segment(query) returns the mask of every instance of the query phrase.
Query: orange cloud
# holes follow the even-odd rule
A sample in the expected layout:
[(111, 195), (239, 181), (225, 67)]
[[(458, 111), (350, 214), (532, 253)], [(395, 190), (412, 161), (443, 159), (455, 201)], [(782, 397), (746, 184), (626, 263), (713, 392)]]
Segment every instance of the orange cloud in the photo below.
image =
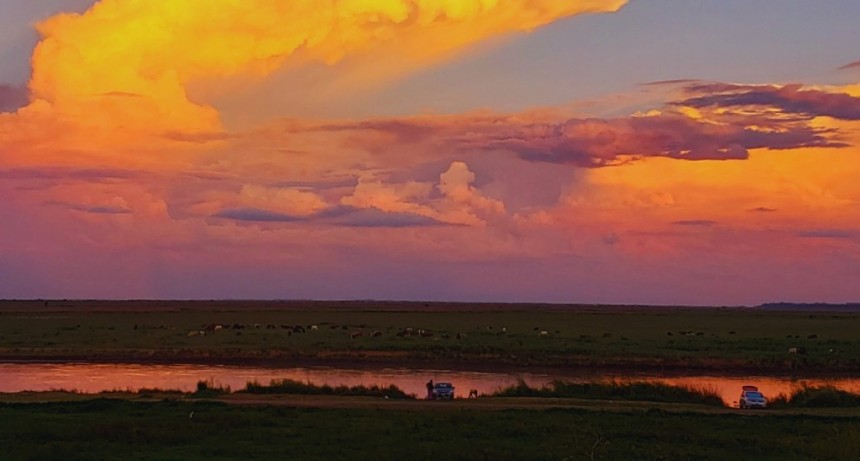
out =
[(44, 102), (67, 117), (86, 120), (95, 127), (144, 127), (149, 130), (218, 131), (220, 115), (204, 101), (192, 101), (187, 94), (188, 85), (196, 81), (243, 75), (262, 77), (289, 63), (320, 62), (331, 64), (350, 56), (375, 52), (391, 56), (390, 73), (420, 67), (487, 38), (518, 31), (525, 31), (577, 13), (616, 11), (627, 0), (343, 0), (321, 4), (316, 0), (277, 1), (253, 0), (143, 2), (128, 0), (102, 0), (83, 14), (61, 14), (37, 24), (43, 38), (33, 53), (30, 88), (33, 99)]

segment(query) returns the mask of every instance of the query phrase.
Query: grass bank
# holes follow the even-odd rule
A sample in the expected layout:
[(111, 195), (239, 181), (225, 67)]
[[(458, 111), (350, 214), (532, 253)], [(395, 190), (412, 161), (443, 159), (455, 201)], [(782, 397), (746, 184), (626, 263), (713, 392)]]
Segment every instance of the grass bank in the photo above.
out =
[(762, 460), (855, 459), (860, 447), (860, 417), (815, 417), (799, 415), (667, 413), (659, 410), (619, 412), (609, 412), (572, 409), (480, 411), (445, 405), (426, 411), (411, 409), (307, 408), (226, 405), (221, 403), (168, 401), (149, 403), (97, 399), (92, 401), (39, 404), (0, 404), (0, 441), (6, 461), (77, 460), (99, 459), (212, 461), (289, 459), (294, 460), (481, 460), (672, 459), (720, 460), (740, 458)]

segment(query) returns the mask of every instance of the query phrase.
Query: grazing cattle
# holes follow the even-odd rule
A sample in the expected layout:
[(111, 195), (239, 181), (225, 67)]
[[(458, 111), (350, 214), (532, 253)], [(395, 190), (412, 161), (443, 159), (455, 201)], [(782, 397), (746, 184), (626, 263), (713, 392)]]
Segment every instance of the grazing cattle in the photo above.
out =
[(729, 331), (728, 334), (730, 335), (734, 335), (737, 333), (734, 331)]
[(501, 331), (503, 332), (501, 333), (506, 333), (507, 331), (506, 327), (502, 327)]
[(546, 330), (542, 330), (539, 332), (539, 336), (546, 336), (548, 335), (548, 331)]
[(350, 333), (350, 337), (351, 339), (355, 339), (363, 336), (363, 332), (357, 330)]
[(789, 347), (788, 352), (791, 354), (797, 354), (798, 352), (798, 348), (794, 347), (790, 348)]
[(469, 393), (468, 398), (477, 398), (478, 396), (478, 390), (476, 389), (471, 389)]
[(313, 331), (317, 331), (318, 330), (318, 326), (316, 325), (311, 325), (310, 329)]
[(371, 337), (380, 337), (382, 336), (382, 332), (380, 331), (374, 331), (371, 333)]
[(673, 333), (670, 331), (669, 330), (666, 334), (668, 335), (666, 336), (673, 336)]
[(808, 335), (807, 339), (816, 339), (818, 338), (817, 334), (810, 334), (812, 335)]

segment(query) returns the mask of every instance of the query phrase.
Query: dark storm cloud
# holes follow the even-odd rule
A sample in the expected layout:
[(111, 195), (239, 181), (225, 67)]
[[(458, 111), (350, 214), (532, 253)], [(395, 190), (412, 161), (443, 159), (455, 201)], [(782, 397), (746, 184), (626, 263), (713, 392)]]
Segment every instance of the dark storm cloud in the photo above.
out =
[(114, 215), (121, 214), (129, 214), (133, 212), (128, 206), (108, 205), (88, 205), (73, 203), (58, 201), (51, 201), (44, 203), (47, 205), (66, 208), (72, 210), (86, 213)]
[(673, 225), (681, 226), (702, 227), (710, 227), (718, 224), (714, 221), (710, 220), (681, 220), (672, 222)]
[(0, 179), (21, 180), (66, 180), (97, 181), (138, 178), (142, 176), (140, 172), (129, 170), (105, 168), (85, 168), (45, 167), (39, 168), (33, 167), (31, 168), (13, 168), (0, 170)]
[(797, 84), (781, 86), (769, 85), (736, 85), (717, 83), (689, 85), (687, 91), (705, 94), (676, 103), (678, 105), (699, 108), (739, 108), (749, 106), (757, 106), (780, 110), (787, 114), (805, 117), (827, 116), (844, 120), (860, 120), (860, 99), (845, 93), (834, 93), (813, 89), (806, 89)]
[(647, 82), (640, 85), (642, 86), (665, 86), (669, 85), (690, 84), (700, 81), (695, 79), (673, 79), (671, 80), (663, 80), (659, 81)]
[[(685, 84), (686, 99), (668, 103), (658, 112), (645, 116), (637, 115), (615, 118), (581, 118), (555, 119), (551, 116), (530, 113), (508, 114), (473, 114), (419, 117), (326, 124), (292, 129), (303, 131), (323, 131), (348, 134), (342, 141), (350, 147), (377, 153), (400, 153), (417, 148), (454, 154), (509, 151), (527, 161), (566, 164), (589, 168), (616, 165), (648, 157), (662, 157), (686, 160), (732, 160), (747, 159), (751, 149), (783, 150), (810, 147), (847, 147), (836, 129), (813, 126), (809, 121), (816, 116), (828, 116), (846, 120), (860, 120), (860, 99), (847, 94), (805, 89), (798, 85), (770, 86), (703, 83), (693, 80), (651, 82), (651, 85)], [(701, 109), (721, 109), (705, 112), (701, 118), (687, 115), (681, 107)]]
[(223, 210), (213, 215), (215, 217), (239, 221), (258, 222), (297, 222), (305, 220), (302, 217), (260, 209), (247, 207), (248, 208), (233, 208)]
[(585, 167), (596, 167), (617, 164), (630, 158), (661, 157), (689, 160), (714, 160), (747, 159), (749, 149), (763, 148), (774, 149), (787, 149), (801, 147), (834, 145), (822, 131), (800, 125), (787, 126), (783, 131), (760, 131), (751, 129), (744, 123), (715, 124), (702, 122), (678, 114), (665, 114), (651, 117), (632, 117), (616, 119), (572, 119), (560, 123), (512, 126), (487, 132), (473, 132), (459, 139), (467, 147), (513, 151), (525, 160), (573, 164)]
[(306, 216), (297, 216), (256, 208), (240, 208), (226, 209), (217, 213), (212, 217), (248, 222), (279, 223), (323, 223), (327, 225), (362, 228), (398, 228), (448, 225), (428, 217), (406, 212), (389, 212), (373, 208), (361, 209), (348, 206), (335, 206), (312, 215)]
[(373, 227), (396, 228), (417, 227), (446, 225), (446, 224), (428, 217), (406, 212), (389, 212), (373, 208), (359, 209), (348, 207), (342, 207), (342, 214), (328, 221), (333, 224), (349, 227)]
[(813, 229), (798, 232), (798, 236), (805, 238), (834, 239), (854, 239), (857, 235), (857, 233), (853, 231), (841, 229)]

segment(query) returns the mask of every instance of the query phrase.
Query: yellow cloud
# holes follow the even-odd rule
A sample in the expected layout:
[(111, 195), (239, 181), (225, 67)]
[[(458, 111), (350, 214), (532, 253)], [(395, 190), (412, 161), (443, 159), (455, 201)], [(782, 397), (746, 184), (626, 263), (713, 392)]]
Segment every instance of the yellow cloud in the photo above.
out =
[(33, 72), (30, 88), (34, 99), (44, 101), (61, 114), (102, 128), (134, 127), (156, 132), (166, 130), (209, 131), (219, 129), (219, 114), (203, 101), (191, 101), (187, 94), (188, 85), (199, 80), (241, 75), (264, 76), (292, 61), (334, 63), (348, 56), (377, 51), (392, 55), (397, 66), (414, 68), (441, 59), (467, 46), (493, 36), (532, 29), (564, 17), (580, 13), (616, 11), (628, 0), (339, 0), (324, 2), (316, 0), (277, 1), (273, 0), (173, 0), (169, 1), (101, 0), (84, 14), (62, 14), (37, 24), (43, 37), (32, 58)]

